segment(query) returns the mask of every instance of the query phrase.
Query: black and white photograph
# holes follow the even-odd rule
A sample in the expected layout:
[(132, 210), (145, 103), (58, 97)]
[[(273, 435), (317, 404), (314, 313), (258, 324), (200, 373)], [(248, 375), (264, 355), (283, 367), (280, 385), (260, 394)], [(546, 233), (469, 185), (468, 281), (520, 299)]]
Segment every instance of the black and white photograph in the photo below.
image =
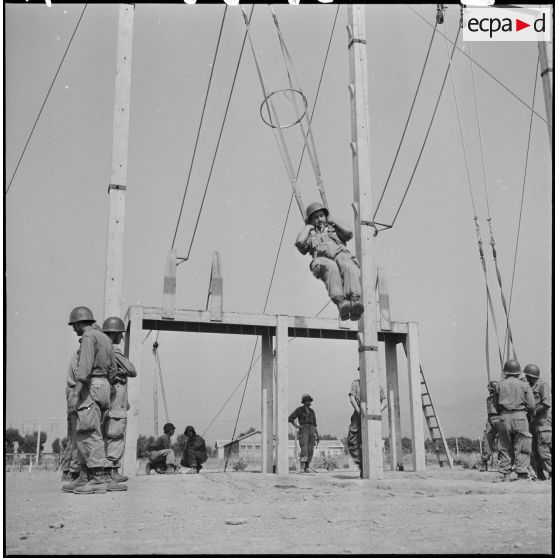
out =
[(189, 554), (546, 555), (554, 554), (553, 426), (554, 358), (554, 5), (474, 0), (471, 4), (299, 2), (260, 3), (187, 1), (124, 3), (15, 0), (4, 4), (4, 555), (185, 555)]

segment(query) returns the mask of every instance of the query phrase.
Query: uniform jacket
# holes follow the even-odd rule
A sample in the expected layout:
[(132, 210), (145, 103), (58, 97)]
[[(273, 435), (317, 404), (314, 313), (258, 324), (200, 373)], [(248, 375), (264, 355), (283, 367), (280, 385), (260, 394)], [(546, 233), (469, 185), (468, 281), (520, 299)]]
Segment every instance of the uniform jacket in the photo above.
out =
[(186, 445), (184, 451), (193, 450), (201, 452), (207, 454), (206, 444), (204, 439), (200, 435), (195, 434), (194, 436), (190, 437), (186, 437)]
[(148, 447), (148, 451), (158, 451), (172, 448), (171, 447), (171, 439), (166, 435), (161, 435)]
[(116, 374), (113, 378), (109, 377), (112, 383), (117, 381), (123, 384), (127, 383), (127, 377), (136, 377), (137, 373), (134, 366), (128, 358), (121, 352), (119, 348), (113, 345), (114, 349), (114, 353), (116, 362)]
[[(351, 390), (349, 394), (355, 397), (357, 403), (360, 407), (361, 398), (360, 397), (360, 381), (361, 380), (357, 379), (352, 382), (351, 386)], [(384, 390), (381, 384), (379, 386), (380, 403), (382, 403), (386, 398)]]
[(552, 426), (552, 412), (551, 408), (552, 404), (552, 398), (550, 386), (546, 383), (538, 379), (536, 383), (531, 388), (537, 408), (540, 405), (544, 405), (547, 407), (545, 411), (534, 416), (531, 423), (535, 426)]
[(296, 419), (298, 419), (299, 425), (303, 425), (308, 424), (315, 426), (317, 426), (315, 413), (313, 409), (305, 405), (301, 405), (288, 417), (288, 421), (292, 423)]
[(535, 402), (533, 394), (528, 383), (520, 380), (516, 377), (510, 376), (501, 381), (499, 385), (498, 404), (499, 410), (503, 412), (510, 411), (526, 411), (531, 414), (535, 411)]
[(81, 338), (81, 346), (79, 352), (77, 380), (84, 382), (88, 382), (93, 376), (102, 377), (107, 377), (110, 375), (116, 375), (116, 361), (112, 341), (103, 333), (94, 329), (91, 329), (84, 332)]

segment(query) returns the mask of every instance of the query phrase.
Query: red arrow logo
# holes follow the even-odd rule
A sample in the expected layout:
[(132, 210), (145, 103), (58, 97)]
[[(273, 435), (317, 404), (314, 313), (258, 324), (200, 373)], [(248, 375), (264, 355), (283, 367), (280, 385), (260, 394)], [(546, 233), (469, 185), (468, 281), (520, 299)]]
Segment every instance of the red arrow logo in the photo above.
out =
[(516, 31), (519, 31), (528, 27), (531, 25), (521, 20), (516, 18)]

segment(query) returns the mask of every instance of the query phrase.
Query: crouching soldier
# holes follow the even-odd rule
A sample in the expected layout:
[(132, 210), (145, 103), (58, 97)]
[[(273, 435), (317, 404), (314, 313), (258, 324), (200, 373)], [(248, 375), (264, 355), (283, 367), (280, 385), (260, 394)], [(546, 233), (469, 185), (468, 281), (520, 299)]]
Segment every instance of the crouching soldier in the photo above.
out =
[(323, 281), (327, 289), (329, 297), (338, 307), (340, 319), (345, 320), (350, 319), (355, 321), (359, 319), (364, 310), (361, 299), (360, 270), (355, 258), (346, 247), (346, 242), (352, 238), (353, 234), (351, 228), (338, 220), (331, 217), (328, 210), (323, 204), (317, 202), (309, 205), (306, 211), (306, 225), (296, 238), (295, 245), (302, 254), (310, 253), (313, 259), (310, 264), (310, 269), (315, 277)]
[(163, 428), (164, 434), (158, 438), (152, 445), (148, 447), (149, 457), (145, 471), (149, 475), (153, 469), (158, 473), (164, 474), (169, 470), (176, 471), (179, 466), (177, 459), (171, 446), (171, 439), (176, 429), (172, 423), (166, 423)]
[(488, 463), (497, 447), (496, 443), (499, 431), (499, 425), (500, 421), (497, 407), (498, 393), (497, 394), (498, 385), (498, 381), (490, 381), (487, 387), (488, 387), (489, 395), (486, 400), (487, 408), (487, 420), (484, 433), (481, 460), (482, 460), (481, 471), (488, 471)]
[(180, 464), (181, 465), (190, 469), (187, 474), (195, 473), (199, 473), (202, 468), (202, 465), (208, 458), (205, 440), (201, 436), (197, 435), (193, 426), (187, 426), (184, 432), (186, 439), (186, 444)]
[(540, 379), (540, 369), (535, 364), (528, 364), (524, 369), (524, 373), (532, 391), (535, 401), (536, 407), (534, 413), (530, 418), (530, 429), (532, 436), (532, 448), (531, 463), (539, 480), (546, 480), (545, 471), (552, 479), (552, 410), (551, 412), (552, 399), (551, 390), (549, 385)]
[(106, 446), (106, 457), (110, 464), (110, 476), (116, 482), (126, 482), (129, 478), (118, 473), (125, 447), (125, 438), (127, 422), (127, 413), (129, 406), (127, 391), (127, 382), (129, 377), (136, 377), (137, 373), (134, 366), (122, 353), (118, 347), (122, 340), (125, 329), (124, 322), (118, 317), (109, 317), (104, 321), (102, 330), (112, 342), (116, 361), (116, 374), (110, 375), (111, 393), (110, 406), (105, 426), (106, 430), (105, 440)]

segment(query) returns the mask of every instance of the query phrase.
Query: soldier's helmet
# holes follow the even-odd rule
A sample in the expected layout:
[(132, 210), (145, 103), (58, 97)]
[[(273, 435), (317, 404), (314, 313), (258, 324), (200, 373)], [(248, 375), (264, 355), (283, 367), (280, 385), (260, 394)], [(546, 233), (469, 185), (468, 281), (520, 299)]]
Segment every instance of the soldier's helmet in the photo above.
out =
[(504, 372), (509, 375), (519, 375), (521, 372), (521, 367), (518, 361), (516, 360), (512, 359), (505, 362), (503, 369)]
[(73, 309), (70, 314), (70, 319), (69, 317), (68, 325), (72, 325), (77, 322), (83, 321), (92, 323), (96, 321), (91, 310), (84, 306), (78, 306)]
[(490, 381), (487, 387), (489, 391), (493, 391), (497, 389), (499, 382), (497, 381)]
[(125, 325), (122, 319), (118, 317), (110, 317), (105, 320), (103, 324), (102, 331), (106, 333), (115, 332), (125, 332)]
[(303, 403), (306, 401), (313, 401), (313, 398), (308, 394), (303, 394), (301, 400), (302, 404)]
[(535, 378), (539, 378), (540, 376), (540, 371), (539, 367), (533, 364), (528, 364), (524, 369), (523, 371), (526, 376), (534, 377)]
[(306, 210), (306, 223), (309, 224), (312, 216), (315, 212), (322, 210), (326, 213), (326, 218), (329, 214), (328, 210), (323, 203), (319, 202), (314, 202), (309, 205)]

